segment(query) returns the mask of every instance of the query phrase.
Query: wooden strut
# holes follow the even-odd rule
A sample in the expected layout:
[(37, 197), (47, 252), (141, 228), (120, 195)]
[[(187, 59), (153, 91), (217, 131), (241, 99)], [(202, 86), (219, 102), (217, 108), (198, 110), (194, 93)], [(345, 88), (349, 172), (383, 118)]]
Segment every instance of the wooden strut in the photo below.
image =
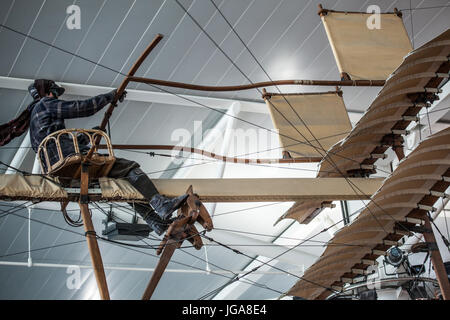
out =
[[(370, 154), (383, 154), (390, 146), (396, 154), (398, 160), (402, 160), (405, 156), (403, 144), (405, 139), (398, 134), (386, 134), (380, 142), (380, 146), (375, 147)], [(432, 93), (422, 93), (418, 92), (414, 93), (407, 94), (408, 99), (414, 104), (410, 107), (401, 115), (413, 117), (417, 116), (422, 109), (422, 107), (415, 104), (417, 103), (437, 100), (439, 97)], [(438, 88), (444, 78), (437, 76), (431, 79), (422, 87), (427, 88)], [(413, 120), (399, 120), (390, 130), (405, 130)], [(435, 73), (438, 74), (448, 73), (450, 70), (450, 61), (444, 61), (439, 67)], [(372, 165), (378, 160), (376, 159), (367, 158), (360, 163), (366, 165)]]
[(85, 231), (88, 246), (95, 275), (101, 299), (104, 300), (109, 300), (110, 298), (107, 283), (100, 251), (98, 245), (97, 238), (88, 207), (88, 200), (89, 174), (88, 163), (82, 163), (81, 168), (80, 198), (79, 203)]
[(375, 87), (384, 86), (386, 80), (354, 80), (346, 79), (338, 81), (328, 80), (283, 80), (260, 82), (244, 85), (222, 86), (213, 86), (197, 85), (184, 83), (139, 77), (129, 76), (128, 79), (130, 81), (154, 85), (173, 87), (191, 90), (204, 91), (237, 91), (246, 90), (264, 87), (283, 85), (296, 85), (319, 86), (354, 86)]
[[(89, 161), (93, 155), (101, 139), (101, 135), (98, 135), (88, 153), (84, 158), (81, 164), (80, 198), (79, 203), (89, 250), (101, 299), (106, 300), (110, 299), (105, 273), (94, 227), (91, 218), (88, 205), (89, 200), (88, 196), (89, 176)], [(105, 114), (100, 126), (101, 131), (105, 129), (108, 122), (117, 103), (118, 97), (121, 96), (130, 81), (128, 77), (133, 76), (149, 54), (163, 38), (162, 34), (158, 34), (135, 63), (130, 70), (127, 77), (123, 81), (117, 90), (116, 95), (114, 98)]]
[(213, 227), (212, 220), (207, 210), (200, 201), (198, 195), (193, 193), (193, 189), (191, 184), (185, 193), (189, 195), (186, 201), (178, 211), (178, 219), (173, 222), (169, 227), (164, 237), (157, 250), (157, 255), (161, 255), (160, 259), (142, 297), (142, 300), (149, 300), (152, 296), (175, 250), (180, 247), (185, 240), (188, 240), (198, 251), (204, 246), (199, 233), (194, 224), (195, 222), (199, 222), (206, 231), (211, 231)]
[[(268, 159), (264, 159), (254, 158), (256, 159), (246, 158), (228, 157), (203, 150), (195, 148), (178, 146), (170, 145), (138, 145), (112, 144), (113, 149), (130, 150), (174, 150), (188, 152), (198, 154), (214, 159), (226, 162), (238, 163), (251, 164), (249, 163), (262, 164), (287, 163), (303, 163), (320, 162), (322, 159), (322, 157), (300, 157), (296, 158)], [(105, 149), (108, 147), (105, 145), (99, 145), (97, 149)]]
[[(105, 113), (104, 117), (100, 125), (100, 130), (105, 130), (107, 124), (111, 116), (113, 111), (117, 104), (118, 99), (122, 94), (125, 90), (130, 81), (130, 77), (134, 76), (135, 73), (151, 52), (163, 38), (163, 35), (157, 33), (157, 35), (142, 54), (129, 71), (126, 78), (122, 82), (118, 89), (117, 88), (117, 93), (114, 99), (110, 104), (109, 107)], [(94, 146), (87, 155), (87, 159), (90, 159), (96, 149)], [(101, 137), (99, 136), (95, 141), (95, 147), (100, 143)]]
[[(434, 270), (439, 284), (443, 299), (446, 300), (450, 300), (450, 284), (448, 276), (443, 262), (442, 257), (438, 249), (434, 250), (432, 248), (431, 253), (431, 260), (433, 264)], [(431, 231), (423, 233), (424, 238), (427, 243), (432, 243), (436, 244), (436, 240), (434, 235), (430, 221), (427, 215), (425, 215), (424, 222), (424, 228)]]

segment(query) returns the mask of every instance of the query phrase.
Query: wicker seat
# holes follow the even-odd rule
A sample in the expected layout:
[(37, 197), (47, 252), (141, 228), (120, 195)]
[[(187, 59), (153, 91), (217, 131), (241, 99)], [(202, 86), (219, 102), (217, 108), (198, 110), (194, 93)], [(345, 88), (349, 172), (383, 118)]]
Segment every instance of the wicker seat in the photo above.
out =
[[(64, 129), (55, 132), (47, 136), (41, 143), (38, 150), (38, 157), (40, 161), (42, 172), (49, 175), (64, 178), (68, 178), (79, 179), (81, 175), (81, 165), (84, 161), (89, 163), (89, 177), (96, 178), (107, 176), (115, 161), (115, 159), (110, 140), (106, 133), (100, 130), (88, 129)], [(61, 137), (66, 135), (69, 136), (72, 141), (75, 153), (68, 156), (63, 155), (60, 142)], [(78, 137), (83, 135), (90, 140), (91, 149), (94, 148), (92, 156), (88, 159), (86, 154), (80, 152)], [(47, 149), (50, 142), (55, 144), (59, 160), (51, 165)], [(107, 148), (107, 154), (98, 154), (95, 140), (104, 138)]]

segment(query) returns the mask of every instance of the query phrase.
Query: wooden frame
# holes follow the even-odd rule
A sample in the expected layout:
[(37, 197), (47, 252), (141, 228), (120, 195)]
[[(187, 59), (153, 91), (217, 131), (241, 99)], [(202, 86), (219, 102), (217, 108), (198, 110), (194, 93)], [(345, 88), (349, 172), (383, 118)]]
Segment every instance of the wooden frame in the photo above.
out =
[[(431, 242), (435, 241), (428, 218), (427, 213), (439, 199), (450, 185), (450, 180), (443, 177), (450, 177), (450, 149), (447, 144), (450, 136), (450, 127), (431, 136), (420, 144), (408, 157), (401, 161), (396, 171), (387, 178), (381, 188), (371, 197), (371, 201), (355, 220), (351, 224), (346, 226), (335, 235), (322, 255), (305, 273), (304, 278), (309, 281), (301, 280), (289, 290), (289, 294), (310, 299), (324, 299), (332, 293), (314, 284), (319, 284), (325, 287), (343, 288), (344, 283), (358, 276), (358, 272), (366, 270), (370, 266), (363, 260), (373, 260), (382, 255), (394, 245), (398, 245), (405, 235), (410, 235), (411, 231), (417, 232), (416, 223), (411, 223), (410, 218), (417, 219), (426, 225), (423, 231), (426, 241)], [(445, 299), (450, 299), (450, 288), (440, 256), (438, 252), (432, 251), (432, 261), (437, 271), (442, 293)], [(353, 247), (340, 247), (333, 245), (340, 243), (353, 244)], [(412, 169), (415, 174), (410, 180), (404, 180)]]
[[(336, 200), (354, 200), (367, 199), (382, 185), (383, 179), (379, 178), (325, 178), (240, 178), (236, 179), (151, 179), (161, 194), (170, 197), (174, 197), (184, 193), (189, 185), (193, 185), (196, 189), (202, 202), (249, 202), (306, 201), (313, 200), (319, 203)], [(20, 175), (2, 174), (0, 178), (0, 199), (17, 200), (64, 201), (78, 201), (79, 197), (78, 193), (70, 193), (47, 178), (35, 176), (25, 177)], [(129, 192), (123, 191), (118, 195), (113, 192), (106, 192), (100, 191), (96, 194), (89, 193), (89, 197), (94, 201), (145, 201), (144, 197), (136, 198), (139, 193), (129, 182), (123, 179), (104, 178), (124, 186)], [(362, 192), (356, 194), (349, 185), (348, 181), (359, 188)], [(98, 179), (102, 188), (102, 179)]]
[[(378, 159), (376, 155), (383, 155), (390, 147), (396, 153), (399, 160), (404, 158), (403, 144), (404, 140), (402, 134), (406, 133), (406, 128), (416, 119), (419, 112), (428, 106), (427, 101), (432, 102), (437, 99), (438, 86), (447, 77), (450, 70), (450, 63), (448, 59), (450, 52), (450, 30), (447, 30), (421, 47), (411, 52), (393, 74), (386, 80), (386, 84), (350, 133), (341, 142), (334, 145), (327, 153), (322, 161), (318, 177), (369, 176), (377, 172), (375, 164)], [(288, 215), (293, 215), (307, 219), (307, 216), (313, 212), (317, 215), (317, 204), (311, 203), (310, 207), (304, 204), (300, 207), (295, 203)]]

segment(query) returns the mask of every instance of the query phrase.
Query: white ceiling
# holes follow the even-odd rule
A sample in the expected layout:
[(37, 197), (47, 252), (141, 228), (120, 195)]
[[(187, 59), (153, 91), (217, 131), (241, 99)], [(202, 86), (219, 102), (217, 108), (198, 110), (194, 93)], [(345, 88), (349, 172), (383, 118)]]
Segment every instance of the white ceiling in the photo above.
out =
[[(55, 0), (1, 0), (0, 23), (122, 72), (126, 72), (157, 33), (163, 34), (164, 38), (138, 72), (140, 76), (199, 84), (216, 85), (244, 84), (248, 82), (173, 0), (85, 0), (77, 1)], [(304, 0), (256, 0), (222, 1), (214, 1), (273, 79), (338, 79), (339, 75), (329, 44), (317, 13), (317, 2)], [(23, 78), (51, 78), (57, 81), (100, 86), (117, 87), (124, 78), (120, 75), (4, 29), (0, 27), (0, 76)], [(184, 129), (194, 136), (194, 121), (202, 121), (203, 130), (212, 128), (222, 119), (222, 114), (206, 109), (155, 103), (125, 102), (115, 110), (111, 122), (113, 143), (154, 144), (173, 144), (171, 136), (175, 129)], [(260, 203), (217, 204), (215, 222), (217, 228), (262, 234), (266, 236), (244, 235), (269, 243), (290, 226), (282, 236), (296, 239), (279, 238), (275, 243), (291, 245), (321, 230), (324, 226), (340, 219), (340, 208), (329, 209), (308, 226), (284, 221), (273, 228), (275, 221), (290, 204), (279, 204), (221, 215), (228, 212), (264, 205)], [(65, 268), (0, 266), (0, 299), (85, 299), (97, 297), (93, 273), (88, 269), (82, 269), (83, 284), (79, 290), (69, 290), (66, 285), (68, 275)], [(208, 0), (180, 1), (213, 39), (253, 82), (269, 80)], [(402, 14), (409, 36), (414, 35), (414, 46), (418, 47), (450, 27), (450, 7), (450, 1), (440, 0), (426, 1), (412, 0), (412, 7), (440, 7), (413, 11), (413, 29), (409, 10)], [(154, 295), (155, 299), (197, 299), (226, 283), (226, 277), (204, 273), (174, 273), (165, 273)], [(81, 240), (82, 236), (67, 231), (83, 232), (67, 226), (58, 211), (35, 210), (32, 217), (48, 224), (32, 222), (32, 248), (36, 249)], [(27, 220), (13, 215), (4, 216), (0, 215), (0, 261), (26, 261), (27, 253), (9, 255), (27, 250)], [(249, 277), (271, 289), (242, 285), (224, 297), (240, 299), (262, 299), (279, 297), (275, 290), (284, 292), (298, 280), (295, 276), (284, 274), (266, 274)], [(111, 294), (114, 299), (139, 299), (150, 276), (148, 271), (106, 271)], [(146, 254), (100, 242), (105, 265), (153, 268), (156, 264), (154, 250), (138, 249)], [(287, 169), (234, 165), (226, 165), (224, 177), (272, 177), (316, 176), (314, 172), (295, 169), (316, 169), (314, 165), (286, 165)], [(85, 242), (32, 252), (34, 262), (74, 264), (90, 264)], [(177, 173), (171, 159), (118, 150), (117, 155), (138, 161), (151, 178), (163, 177), (169, 178)], [(207, 257), (212, 269), (243, 270), (253, 259), (216, 246), (208, 246)], [(26, 91), (0, 88), (0, 123), (5, 123), (17, 115), (31, 101)], [(348, 110), (364, 112), (377, 92), (378, 88), (344, 88), (344, 99)], [(175, 254), (173, 260), (184, 264), (170, 263), (168, 269), (206, 268), (204, 250), (184, 249)], [(363, 12), (373, 1), (340, 0), (321, 2), (325, 8)], [(81, 7), (81, 30), (69, 30), (65, 27), (66, 9), (73, 2)], [(206, 177), (216, 175), (218, 163), (195, 166), (182, 172), (185, 177)], [(215, 94), (211, 96), (232, 99), (262, 100), (256, 90)], [(267, 114), (241, 113), (239, 117), (272, 130), (271, 120)], [(0, 150), (0, 161), (10, 163), (23, 139), (19, 138)], [(104, 114), (100, 113), (88, 119), (68, 121), (67, 126), (89, 128), (97, 125)], [(409, 8), (410, 0), (387, 1), (375, 1), (385, 11)], [(298, 248), (305, 251), (305, 263), (309, 261), (307, 253), (318, 256), (325, 247), (318, 241)], [(31, 171), (34, 159), (31, 151), (20, 168)], [(323, 89), (287, 87), (285, 91), (317, 91)], [(97, 212), (93, 215), (97, 230), (101, 230), (101, 214)], [(299, 268), (280, 261), (276, 266), (284, 270)], [(279, 149), (268, 153), (260, 153), (260, 157), (279, 157)], [(264, 143), (252, 147), (248, 152), (256, 152), (266, 149)], [(326, 242), (332, 235), (325, 233), (314, 239)], [(134, 89), (155, 90), (146, 85), (130, 85)], [(174, 92), (201, 95), (206, 93), (169, 89)], [(252, 126), (238, 121), (236, 127), (246, 130)], [(28, 211), (24, 209), (15, 213), (26, 218)], [(255, 256), (249, 247), (246, 252), (251, 256)]]

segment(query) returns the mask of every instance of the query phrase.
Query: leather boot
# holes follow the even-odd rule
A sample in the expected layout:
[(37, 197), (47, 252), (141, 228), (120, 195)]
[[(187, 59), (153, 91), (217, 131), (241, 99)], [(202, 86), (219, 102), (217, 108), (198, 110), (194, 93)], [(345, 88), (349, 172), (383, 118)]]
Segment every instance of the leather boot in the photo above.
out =
[(172, 221), (164, 221), (153, 211), (152, 210), (144, 219), (149, 226), (156, 234), (160, 236), (165, 233), (165, 232), (168, 228), (171, 222)]
[(188, 194), (183, 195), (175, 198), (168, 198), (159, 194), (155, 194), (150, 201), (150, 205), (161, 219), (168, 220), (171, 216), (174, 211), (180, 208), (182, 204), (187, 200)]
[(152, 230), (159, 235), (162, 235), (167, 229), (171, 222), (172, 221), (163, 221), (154, 211), (150, 205), (142, 203), (129, 203), (130, 206), (134, 208), (137, 213), (143, 218)]

